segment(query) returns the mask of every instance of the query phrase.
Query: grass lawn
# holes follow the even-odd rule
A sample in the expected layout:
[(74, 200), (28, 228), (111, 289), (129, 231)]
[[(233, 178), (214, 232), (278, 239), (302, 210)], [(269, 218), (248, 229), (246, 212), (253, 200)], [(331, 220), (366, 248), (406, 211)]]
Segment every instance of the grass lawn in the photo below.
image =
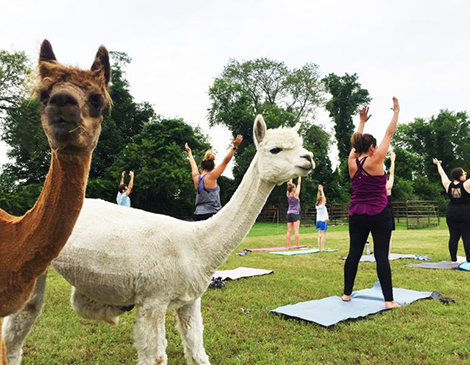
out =
[[(377, 314), (363, 319), (339, 324), (329, 329), (313, 324), (272, 314), (268, 311), (281, 305), (342, 294), (344, 261), (340, 258), (347, 255), (348, 243), (347, 227), (330, 227), (327, 236), (327, 247), (340, 249), (336, 252), (285, 257), (262, 252), (253, 252), (245, 256), (231, 255), (221, 269), (230, 269), (243, 266), (275, 270), (274, 274), (228, 282), (224, 290), (207, 290), (202, 299), (205, 348), (213, 364), (470, 364), (470, 273), (451, 270), (428, 270), (404, 267), (405, 263), (415, 263), (414, 259), (391, 261), (394, 286), (425, 291), (440, 291), (444, 296), (454, 298), (458, 302), (448, 305), (429, 300), (419, 301), (403, 308)], [(52, 269), (49, 276), (45, 310), (24, 346), (24, 364), (135, 364), (137, 360), (136, 350), (132, 347), (132, 328), (135, 318), (134, 311), (122, 316), (118, 326), (80, 319), (69, 306), (70, 286)], [(447, 247), (448, 231), (441, 221), (441, 229), (404, 230), (399, 228), (393, 235), (393, 252), (430, 255), (434, 261), (449, 260)], [(236, 251), (243, 248), (285, 245), (285, 224), (257, 223)], [(167, 314), (168, 364), (185, 364), (181, 342), (175, 327), (176, 320), (173, 311)], [(360, 263), (355, 289), (369, 288), (376, 280), (375, 263)], [(313, 227), (301, 227), (301, 244), (316, 244), (316, 234)], [(463, 256), (463, 249), (460, 243), (459, 254)]]

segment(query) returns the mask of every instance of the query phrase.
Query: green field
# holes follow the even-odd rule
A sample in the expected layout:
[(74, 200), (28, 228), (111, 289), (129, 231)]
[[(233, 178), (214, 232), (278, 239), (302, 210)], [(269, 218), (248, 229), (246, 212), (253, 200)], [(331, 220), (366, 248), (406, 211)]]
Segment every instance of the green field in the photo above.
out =
[[(221, 269), (232, 269), (240, 266), (273, 269), (275, 274), (229, 282), (223, 290), (207, 290), (202, 300), (205, 329), (204, 334), (205, 348), (213, 364), (465, 364), (470, 364), (470, 273), (451, 270), (428, 270), (404, 267), (405, 263), (415, 263), (414, 259), (391, 261), (394, 286), (425, 291), (440, 291), (444, 296), (454, 298), (458, 302), (445, 305), (437, 301), (423, 300), (402, 308), (380, 313), (361, 320), (351, 321), (326, 329), (317, 325), (272, 314), (268, 311), (281, 305), (342, 294), (344, 257), (348, 249), (348, 227), (330, 227), (327, 237), (327, 247), (336, 248), (340, 251), (287, 257), (254, 251), (246, 256), (231, 255)], [(132, 346), (132, 328), (134, 321), (134, 311), (122, 316), (118, 326), (83, 320), (72, 311), (69, 304), (70, 286), (52, 269), (49, 276), (45, 311), (38, 321), (24, 347), (24, 364), (135, 364), (137, 360), (136, 352)], [(399, 230), (393, 234), (393, 252), (430, 255), (434, 261), (448, 260), (447, 242), (448, 232), (442, 224), (441, 229)], [(285, 243), (285, 225), (257, 223), (237, 250), (250, 247), (280, 246)], [(168, 364), (185, 364), (181, 342), (175, 327), (175, 315), (170, 311), (167, 316)], [(375, 263), (360, 263), (355, 289), (369, 288), (376, 280)], [(316, 244), (316, 235), (312, 227), (301, 227), (301, 244)], [(463, 248), (459, 245), (459, 255), (463, 255)]]

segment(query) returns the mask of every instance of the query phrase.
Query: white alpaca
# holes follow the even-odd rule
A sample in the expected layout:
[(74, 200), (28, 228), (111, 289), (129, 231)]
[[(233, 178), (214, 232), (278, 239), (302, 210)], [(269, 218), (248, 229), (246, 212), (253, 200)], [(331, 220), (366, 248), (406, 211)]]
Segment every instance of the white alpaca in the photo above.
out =
[[(84, 318), (99, 319), (115, 324), (127, 306), (136, 305), (137, 314), (134, 332), (134, 344), (138, 353), (139, 364), (166, 364), (165, 314), (168, 308), (176, 308), (179, 330), (181, 335), (188, 364), (210, 364), (203, 346), (203, 328), (201, 312), (201, 298), (218, 266), (225, 262), (229, 255), (242, 241), (254, 223), (274, 186), (297, 176), (305, 176), (314, 166), (311, 153), (302, 147), (302, 138), (297, 134), (298, 128), (281, 128), (267, 131), (263, 118), (259, 115), (254, 122), (254, 138), (258, 151), (237, 190), (228, 204), (217, 214), (208, 220), (200, 222), (187, 222), (164, 216), (124, 207), (98, 200), (86, 200), (72, 235), (60, 255), (53, 263), (54, 268), (74, 287), (71, 300), (74, 310)], [(44, 276), (39, 279), (36, 292), (22, 311), (7, 318), (3, 327), (9, 365), (20, 364), (22, 343), (42, 308), (45, 280)]]

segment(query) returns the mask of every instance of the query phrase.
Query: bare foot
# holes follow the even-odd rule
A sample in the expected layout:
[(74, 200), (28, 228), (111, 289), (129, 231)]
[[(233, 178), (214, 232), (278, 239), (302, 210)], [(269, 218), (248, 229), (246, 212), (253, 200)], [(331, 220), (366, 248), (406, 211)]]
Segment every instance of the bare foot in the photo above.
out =
[(342, 299), (344, 302), (349, 302), (351, 299), (351, 295), (344, 295), (343, 294)]
[(386, 301), (385, 304), (385, 308), (387, 309), (398, 308), (402, 306), (400, 305), (394, 301)]
[(457, 264), (459, 262), (457, 261), (452, 261), (453, 264)]

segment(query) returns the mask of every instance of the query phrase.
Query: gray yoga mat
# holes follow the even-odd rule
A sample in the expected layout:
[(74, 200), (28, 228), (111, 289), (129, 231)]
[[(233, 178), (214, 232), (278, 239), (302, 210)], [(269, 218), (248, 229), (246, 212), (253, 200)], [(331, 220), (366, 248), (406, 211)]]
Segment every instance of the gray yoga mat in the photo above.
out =
[(318, 249), (299, 249), (297, 250), (288, 251), (276, 252), (268, 252), (271, 254), (289, 256), (298, 255), (315, 253), (326, 252), (330, 252), (339, 251), (336, 249), (325, 249), (321, 251)]
[[(383, 296), (379, 282), (376, 282), (371, 289), (365, 289), (358, 291), (352, 293), (352, 298), (350, 302), (344, 302), (339, 296), (334, 296), (312, 301), (300, 302), (296, 304), (283, 306), (277, 308), (271, 311), (273, 312), (316, 323), (324, 327), (328, 327), (342, 321), (364, 317), (385, 310)], [(395, 301), (403, 306), (420, 299), (430, 298), (433, 292), (422, 292), (411, 290), (398, 288), (394, 288), (393, 291)]]
[(452, 263), (451, 261), (431, 262), (415, 264), (410, 264), (404, 266), (411, 267), (416, 267), (430, 269), (456, 269), (461, 263), (466, 262), (466, 257), (461, 256), (457, 256), (457, 263)]
[(428, 262), (416, 264), (409, 264), (404, 266), (411, 267), (415, 267), (429, 269), (453, 269), (458, 268), (456, 267), (460, 265), (460, 263), (453, 263), (450, 261), (443, 261), (439, 262)]
[[(428, 256), (411, 254), (407, 254), (391, 253), (391, 257), (390, 260), (405, 259), (414, 259), (426, 261), (430, 259)], [(374, 262), (376, 261), (374, 256), (375, 255), (372, 254), (368, 255), (363, 255), (360, 260), (360, 262)], [(347, 257), (343, 257), (344, 260)]]

